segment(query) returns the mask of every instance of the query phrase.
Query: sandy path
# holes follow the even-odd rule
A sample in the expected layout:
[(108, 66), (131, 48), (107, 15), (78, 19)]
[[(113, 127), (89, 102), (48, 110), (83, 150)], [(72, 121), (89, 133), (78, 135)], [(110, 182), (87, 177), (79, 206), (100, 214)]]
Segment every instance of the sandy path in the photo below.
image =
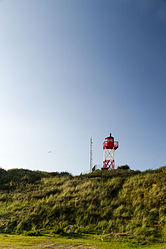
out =
[(86, 245), (77, 244), (79, 245), (74, 244), (76, 245), (70, 244), (48, 244), (46, 245), (41, 245), (42, 247), (40, 248), (47, 249), (64, 249), (62, 248), (66, 249), (64, 248), (69, 249), (96, 249), (96, 248)]

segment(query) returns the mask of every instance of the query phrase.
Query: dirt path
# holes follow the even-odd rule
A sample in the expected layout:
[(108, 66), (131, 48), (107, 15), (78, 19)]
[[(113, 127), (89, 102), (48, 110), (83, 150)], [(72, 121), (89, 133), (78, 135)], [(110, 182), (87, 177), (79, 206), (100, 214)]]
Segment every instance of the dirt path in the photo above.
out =
[[(49, 244), (51, 243), (44, 244), (42, 243), (43, 244), (27, 245), (26, 244), (18, 247), (3, 246), (3, 249), (12, 249), (23, 248), (30, 249), (36, 247), (34, 248), (49, 249), (97, 249), (88, 245), (78, 244), (68, 244), (56, 243), (52, 244), (54, 243)], [(0, 248), (2, 248), (1, 246)]]
[(78, 245), (74, 244), (76, 245), (70, 244), (48, 244), (46, 245), (41, 245), (41, 248), (46, 249), (64, 249), (62, 248), (66, 249), (64, 248), (69, 249), (97, 249), (95, 248), (87, 245), (77, 244)]

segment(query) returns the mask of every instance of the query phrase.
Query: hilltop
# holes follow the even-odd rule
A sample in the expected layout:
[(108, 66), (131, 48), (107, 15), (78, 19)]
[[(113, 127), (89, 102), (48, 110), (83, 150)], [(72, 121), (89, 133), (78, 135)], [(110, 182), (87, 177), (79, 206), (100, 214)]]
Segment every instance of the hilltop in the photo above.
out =
[(33, 235), (39, 235), (45, 232), (54, 234), (59, 233), (64, 234), (74, 233), (72, 234), (85, 233), (108, 234), (113, 237), (120, 236), (139, 236), (142, 238), (147, 237), (151, 239), (160, 239), (164, 240), (166, 236), (166, 167), (162, 167), (156, 170), (148, 170), (144, 172), (129, 170), (131, 169), (117, 169), (112, 171), (102, 170), (98, 170), (88, 174), (77, 176), (73, 176), (66, 172), (59, 173), (57, 172), (52, 173), (19, 169), (14, 169), (6, 171), (0, 168), (0, 233), (21, 233)]

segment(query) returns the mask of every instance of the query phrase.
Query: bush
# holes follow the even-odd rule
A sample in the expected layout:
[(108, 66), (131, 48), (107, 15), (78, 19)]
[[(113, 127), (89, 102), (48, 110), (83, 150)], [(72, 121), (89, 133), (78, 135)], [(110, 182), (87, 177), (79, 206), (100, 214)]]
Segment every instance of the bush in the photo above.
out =
[(127, 165), (122, 165), (124, 166), (118, 166), (118, 169), (129, 170), (131, 168)]

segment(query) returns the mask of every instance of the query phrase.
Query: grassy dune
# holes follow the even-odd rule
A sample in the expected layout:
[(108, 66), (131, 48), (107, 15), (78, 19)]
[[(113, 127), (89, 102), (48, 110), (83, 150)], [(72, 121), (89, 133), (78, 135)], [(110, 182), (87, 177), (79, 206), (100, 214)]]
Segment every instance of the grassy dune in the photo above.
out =
[(32, 235), (38, 236), (46, 234), (53, 236), (58, 234), (65, 235), (95, 234), (102, 235), (104, 240), (115, 240), (125, 238), (125, 241), (136, 241), (139, 243), (159, 241), (164, 242), (166, 238), (166, 166), (156, 170), (149, 170), (145, 172), (134, 171), (125, 169), (119, 169), (112, 171), (96, 171), (92, 173), (73, 177), (67, 173), (56, 173), (39, 172), (20, 169), (16, 169), (7, 171), (0, 169), (0, 233)]

